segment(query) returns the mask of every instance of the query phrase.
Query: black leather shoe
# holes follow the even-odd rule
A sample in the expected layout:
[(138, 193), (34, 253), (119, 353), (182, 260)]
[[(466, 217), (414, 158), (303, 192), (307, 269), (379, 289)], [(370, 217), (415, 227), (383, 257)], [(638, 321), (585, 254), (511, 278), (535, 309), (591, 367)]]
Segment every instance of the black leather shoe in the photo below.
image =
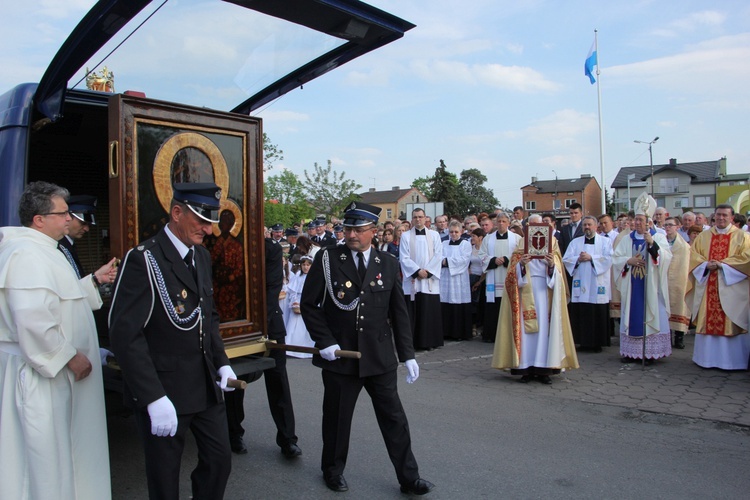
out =
[(348, 486), (346, 481), (342, 475), (337, 475), (325, 478), (324, 477), (327, 487), (330, 489), (337, 492), (343, 492), (348, 491)]
[(674, 344), (673, 347), (677, 349), (683, 349), (685, 348), (684, 337), (684, 333), (682, 332), (675, 332), (674, 340)]
[(530, 382), (533, 378), (531, 375), (523, 375), (518, 381), (519, 383), (523, 383), (525, 384)]
[(236, 437), (230, 438), (230, 443), (231, 451), (237, 454), (247, 454), (248, 452), (247, 448), (242, 437), (238, 436)]
[(550, 385), (552, 384), (552, 380), (550, 376), (547, 375), (543, 375), (538, 378), (538, 380), (543, 384)]
[(434, 484), (426, 480), (419, 478), (411, 483), (405, 484), (401, 484), (400, 489), (402, 493), (417, 495), (423, 495), (428, 493), (434, 488)]
[(300, 456), (302, 453), (301, 449), (294, 443), (289, 443), (281, 447), (281, 451), (283, 455), (287, 458), (294, 458)]

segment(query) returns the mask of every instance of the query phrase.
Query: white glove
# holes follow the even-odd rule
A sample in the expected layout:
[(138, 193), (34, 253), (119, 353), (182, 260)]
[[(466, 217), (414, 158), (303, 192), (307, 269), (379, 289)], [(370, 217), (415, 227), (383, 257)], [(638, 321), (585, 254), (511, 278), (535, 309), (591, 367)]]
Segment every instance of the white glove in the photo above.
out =
[(107, 366), (107, 358), (110, 357), (114, 357), (114, 355), (112, 352), (105, 348), (99, 348), (100, 358), (102, 367), (103, 366)]
[(217, 383), (223, 392), (230, 392), (236, 389), (232, 387), (227, 387), (227, 383), (228, 379), (237, 379), (237, 377), (230, 365), (224, 365), (217, 370), (218, 375), (222, 378)]
[(147, 408), (151, 422), (151, 434), (162, 437), (168, 436), (173, 437), (176, 433), (178, 423), (176, 411), (174, 406), (166, 395), (149, 404)]
[(341, 349), (338, 343), (328, 347), (324, 349), (319, 350), (319, 353), (322, 358), (329, 361), (333, 361), (339, 357), (335, 355), (335, 351), (336, 351)]
[(410, 384), (416, 381), (419, 377), (419, 367), (415, 359), (410, 359), (405, 362), (405, 366), (408, 372), (407, 376), (406, 381)]

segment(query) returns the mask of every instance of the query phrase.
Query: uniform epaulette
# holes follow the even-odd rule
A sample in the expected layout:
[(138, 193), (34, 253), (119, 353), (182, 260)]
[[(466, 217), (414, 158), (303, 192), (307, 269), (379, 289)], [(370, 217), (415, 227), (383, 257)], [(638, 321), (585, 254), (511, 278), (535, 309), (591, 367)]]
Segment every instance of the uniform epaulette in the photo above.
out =
[(156, 239), (154, 238), (150, 238), (152, 239), (145, 241), (147, 242), (142, 242), (134, 248), (135, 251), (142, 252), (148, 250), (156, 244)]

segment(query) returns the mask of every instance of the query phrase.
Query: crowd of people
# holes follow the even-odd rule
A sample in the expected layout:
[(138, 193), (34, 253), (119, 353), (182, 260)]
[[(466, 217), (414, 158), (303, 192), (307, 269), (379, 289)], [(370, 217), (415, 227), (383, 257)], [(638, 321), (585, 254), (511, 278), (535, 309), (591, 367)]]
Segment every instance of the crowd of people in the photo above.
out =
[[(543, 368), (558, 370), (578, 366), (576, 352), (600, 352), (611, 344), (613, 335), (618, 335), (622, 363), (651, 363), (685, 347), (684, 335), (691, 330), (697, 334), (693, 361), (705, 368), (747, 369), (750, 345), (747, 329), (747, 306), (726, 307), (730, 304), (741, 304), (747, 294), (747, 220), (727, 205), (721, 205), (709, 217), (697, 211), (671, 215), (645, 193), (637, 200), (635, 210), (617, 215), (583, 216), (582, 206), (576, 202), (569, 207), (570, 218), (559, 222), (553, 213), (527, 216), (522, 207), (516, 207), (511, 215), (501, 210), (458, 218), (440, 214), (432, 222), (422, 209), (415, 210), (410, 221), (393, 220), (378, 224), (374, 245), (399, 259), (404, 294), (416, 349), (428, 351), (442, 346), (445, 340), (463, 341), (478, 337), (484, 342), (496, 344), (493, 366), (522, 374), (522, 382), (537, 377), (550, 384), (551, 379)], [(549, 225), (552, 242), (546, 257), (530, 257), (526, 249), (528, 228)], [(322, 220), (311, 222), (313, 246), (325, 242)], [(526, 332), (543, 332), (530, 338), (536, 342), (523, 348)], [(548, 272), (546, 293), (542, 293), (545, 268)], [(529, 367), (543, 375), (525, 373)]]
[[(288, 345), (288, 352), (273, 350), (275, 367), (264, 372), (270, 410), (278, 430), (276, 441), (287, 459), (299, 456), (285, 356), (309, 357), (321, 370), (324, 389), (322, 472), (326, 486), (337, 492), (349, 490), (344, 475), (354, 406), (363, 387), (370, 396), (402, 493), (423, 495), (435, 486), (420, 476), (405, 414), (398, 395), (396, 373), (403, 362), (409, 384), (420, 377), (414, 351), (439, 349), (447, 341), (479, 340), (493, 344), (492, 367), (520, 376), (519, 382), (553, 383), (552, 375), (579, 367), (578, 352), (601, 353), (618, 334), (621, 362), (650, 364), (685, 346), (685, 333), (695, 332), (693, 362), (706, 369), (747, 370), (749, 360), (750, 236), (745, 218), (723, 203), (710, 215), (688, 212), (672, 216), (644, 192), (629, 214), (584, 216), (580, 203), (569, 206), (570, 219), (558, 223), (554, 214), (526, 214), (521, 207), (462, 217), (436, 216), (434, 224), (421, 207), (413, 210), (410, 221), (380, 221), (380, 208), (357, 202), (348, 205), (342, 220), (315, 220), (285, 229), (280, 223), (266, 229), (266, 282), (269, 338)], [(180, 465), (188, 429), (194, 435), (200, 454), (191, 478), (193, 498), (222, 498), (231, 469), (231, 452), (248, 453), (242, 439), (243, 397), (219, 332), (220, 315), (236, 315), (239, 306), (218, 307), (227, 290), (217, 290), (217, 276), (232, 283), (239, 274), (224, 253), (232, 253), (231, 238), (205, 249), (204, 241), (216, 223), (226, 237), (233, 222), (219, 211), (219, 187), (212, 183), (175, 184), (166, 227), (125, 254), (121, 265), (114, 259), (89, 275), (83, 270), (74, 244), (95, 224), (96, 200), (88, 196), (71, 197), (65, 188), (37, 181), (24, 191), (18, 210), (23, 227), (0, 228), (0, 412), (1, 483), (10, 498), (39, 498), (54, 490), (62, 498), (110, 498), (102, 367), (114, 355), (122, 370), (125, 398), (133, 410), (145, 453), (146, 480), (151, 498), (178, 498)], [(99, 348), (93, 313), (110, 294), (112, 298), (108, 324), (112, 352)]]

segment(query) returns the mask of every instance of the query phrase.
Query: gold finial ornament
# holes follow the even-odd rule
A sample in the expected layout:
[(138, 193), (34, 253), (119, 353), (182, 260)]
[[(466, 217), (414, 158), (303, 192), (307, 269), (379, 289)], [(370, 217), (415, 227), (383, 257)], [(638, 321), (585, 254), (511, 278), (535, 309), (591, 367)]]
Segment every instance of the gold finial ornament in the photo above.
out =
[(94, 71), (89, 74), (88, 68), (86, 68), (86, 85), (88, 89), (96, 91), (112, 93), (115, 93), (114, 80), (114, 74), (105, 65), (99, 73)]

